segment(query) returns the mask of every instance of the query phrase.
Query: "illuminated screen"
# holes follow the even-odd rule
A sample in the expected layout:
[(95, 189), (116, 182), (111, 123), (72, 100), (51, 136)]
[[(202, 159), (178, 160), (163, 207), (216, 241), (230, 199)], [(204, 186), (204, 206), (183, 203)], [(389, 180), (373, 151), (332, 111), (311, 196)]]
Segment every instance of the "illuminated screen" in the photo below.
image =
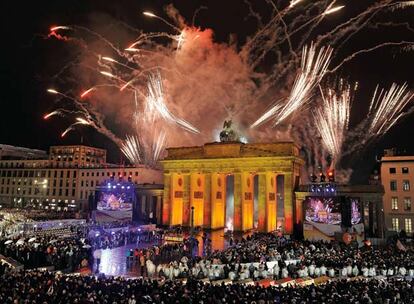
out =
[(317, 223), (335, 225), (341, 225), (341, 207), (340, 200), (335, 197), (307, 197), (305, 203), (305, 218), (307, 222), (313, 223)]
[(124, 192), (101, 192), (97, 204), (97, 210), (104, 211), (127, 211), (132, 210), (133, 197), (133, 193), (131, 194)]
[(351, 224), (353, 225), (361, 223), (362, 221), (361, 205), (359, 199), (357, 198), (351, 198)]

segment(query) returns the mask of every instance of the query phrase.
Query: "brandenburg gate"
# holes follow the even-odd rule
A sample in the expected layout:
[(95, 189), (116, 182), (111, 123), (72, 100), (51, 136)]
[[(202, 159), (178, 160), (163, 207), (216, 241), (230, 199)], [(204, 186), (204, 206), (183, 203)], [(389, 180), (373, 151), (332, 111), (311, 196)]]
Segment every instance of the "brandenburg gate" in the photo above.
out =
[[(166, 225), (201, 226), (208, 229), (216, 229), (225, 227), (226, 219), (226, 184), (227, 176), (232, 175), (234, 180), (233, 191), (234, 203), (233, 226), (235, 231), (246, 231), (254, 228), (254, 176), (258, 176), (257, 202), (258, 222), (258, 230), (265, 232), (273, 231), (278, 228), (277, 217), (278, 212), (277, 195), (283, 192), (284, 232), (288, 234), (292, 234), (295, 214), (294, 205), (294, 189), (299, 183), (300, 170), (305, 162), (299, 157), (299, 148), (292, 142), (245, 144), (238, 142), (217, 142), (194, 147), (167, 148), (168, 155), (162, 162), (164, 170), (164, 188), (162, 212), (162, 223)], [(283, 189), (277, 189), (277, 178), (280, 174), (284, 176)]]

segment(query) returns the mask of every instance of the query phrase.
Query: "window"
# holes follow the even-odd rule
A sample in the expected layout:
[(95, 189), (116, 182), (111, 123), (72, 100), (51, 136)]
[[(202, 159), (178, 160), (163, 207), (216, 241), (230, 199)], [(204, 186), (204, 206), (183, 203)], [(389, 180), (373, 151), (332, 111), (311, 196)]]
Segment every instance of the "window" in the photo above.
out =
[(410, 184), (409, 180), (403, 180), (403, 191), (410, 191)]
[(409, 168), (407, 167), (403, 167), (402, 170), (403, 175), (404, 174), (408, 174), (409, 172)]
[(392, 230), (397, 231), (399, 231), (399, 219), (397, 218), (392, 218)]
[(404, 210), (407, 211), (411, 211), (411, 198), (409, 197), (405, 197), (404, 200)]
[(73, 178), (76, 178), (77, 174), (77, 171), (73, 171)]
[(395, 174), (396, 172), (396, 168), (389, 168), (389, 173), (391, 174)]
[(405, 223), (404, 227), (406, 232), (408, 233), (412, 233), (412, 222), (411, 218), (407, 218), (405, 219)]
[(393, 191), (397, 191), (397, 181), (393, 180), (391, 181), (390, 182), (390, 190)]
[(394, 210), (398, 210), (398, 197), (392, 197), (391, 202), (391, 209)]
[(138, 176), (138, 172), (135, 172), (135, 176)]

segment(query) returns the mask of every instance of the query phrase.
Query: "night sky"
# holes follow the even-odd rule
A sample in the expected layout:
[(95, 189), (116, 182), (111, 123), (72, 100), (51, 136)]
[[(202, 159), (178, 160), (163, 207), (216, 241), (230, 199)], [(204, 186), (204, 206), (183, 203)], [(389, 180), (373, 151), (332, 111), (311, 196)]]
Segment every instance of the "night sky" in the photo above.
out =
[[(0, 99), (2, 106), (0, 122), (0, 143), (43, 149), (55, 144), (78, 144), (83, 137), (83, 143), (109, 149), (110, 161), (119, 161), (121, 156), (115, 144), (101, 135), (89, 128), (74, 132), (62, 139), (59, 134), (69, 125), (65, 118), (45, 121), (41, 117), (53, 109), (53, 97), (45, 93), (51, 82), (51, 78), (57, 73), (71, 56), (64, 44), (57, 40), (44, 38), (52, 25), (75, 24), (89, 26), (99, 18), (123, 21), (134, 27), (149, 31), (168, 31), (168, 27), (156, 20), (143, 17), (141, 12), (147, 10), (164, 17), (163, 6), (172, 2), (189, 23), (198, 7), (205, 6), (198, 14), (194, 25), (204, 28), (213, 28), (216, 41), (228, 42), (230, 34), (236, 34), (240, 43), (244, 42), (247, 36), (255, 32), (258, 23), (252, 18), (247, 18), (248, 8), (244, 1), (231, 0), (221, 1), (215, 0), (205, 1), (187, 0), (175, 1), (81, 0), (61, 1), (42, 0), (44, 1), (1, 1), (1, 51), (0, 78), (1, 82)], [(348, 80), (360, 80), (361, 86), (355, 99), (357, 112), (352, 114), (358, 117), (358, 107), (367, 103), (369, 96), (377, 83), (387, 87), (394, 81), (400, 83), (407, 81), (410, 89), (414, 90), (414, 62), (413, 51), (402, 52), (394, 48), (383, 49), (358, 57), (344, 67)], [(414, 115), (411, 115), (394, 128), (363, 156), (365, 173), (372, 169), (374, 157), (385, 147), (396, 147), (414, 152), (413, 129)], [(395, 41), (406, 40), (414, 41), (414, 30), (410, 31), (402, 25), (389, 28), (381, 27), (375, 31), (371, 29), (365, 30), (351, 38), (343, 51), (348, 52), (375, 43), (378, 39)], [(342, 1), (347, 8), (323, 22), (336, 22), (336, 18), (345, 20), (361, 9), (361, 2), (370, 3), (375, 1)], [(411, 22), (410, 26), (414, 29), (414, 7), (404, 11), (382, 14), (381, 21)], [(265, 15), (268, 11), (264, 1), (253, 0), (254, 7)], [(289, 1), (279, 1), (284, 4)], [(368, 159), (370, 166), (366, 165)]]

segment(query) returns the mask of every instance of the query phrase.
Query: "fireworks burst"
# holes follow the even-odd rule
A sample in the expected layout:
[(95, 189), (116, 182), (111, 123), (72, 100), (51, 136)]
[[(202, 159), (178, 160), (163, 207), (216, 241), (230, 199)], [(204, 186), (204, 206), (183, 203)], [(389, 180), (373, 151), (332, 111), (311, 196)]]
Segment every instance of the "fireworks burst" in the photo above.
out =
[[(394, 10), (411, 8), (413, 1), (400, 1), (382, 0), (376, 1), (341, 24), (334, 17), (328, 20), (324, 17), (348, 9), (332, 1), (318, 0), (314, 1), (292, 0), (284, 6), (268, 0), (270, 16), (263, 19), (251, 6), (251, 16), (256, 16), (260, 25), (256, 32), (247, 39), (244, 45), (218, 43), (213, 40), (213, 31), (188, 25), (175, 7), (170, 5), (165, 8), (168, 17), (162, 17), (150, 12), (143, 12), (144, 16), (168, 25), (171, 32), (154, 32), (146, 33), (106, 20), (101, 24), (110, 24), (110, 29), (92, 29), (75, 25), (52, 26), (47, 37), (73, 44), (80, 49), (79, 56), (56, 75), (54, 84), (66, 92), (81, 92), (80, 99), (88, 97), (90, 102), (86, 103), (52, 89), (47, 91), (58, 96), (59, 110), (67, 106), (67, 101), (71, 101), (73, 108), (59, 113), (84, 119), (91, 126), (114, 141), (131, 162), (155, 165), (167, 145), (196, 145), (211, 141), (214, 132), (222, 126), (222, 122), (230, 117), (247, 133), (243, 136), (259, 141), (264, 140), (291, 139), (303, 145), (309, 155), (309, 167), (318, 166), (326, 153), (334, 155), (338, 164), (345, 146), (357, 147), (345, 137), (356, 133), (355, 142), (366, 142), (366, 138), (377, 138), (398, 122), (408, 105), (407, 87), (392, 87), (389, 92), (375, 93), (369, 111), (369, 120), (372, 124), (367, 132), (346, 131), (349, 117), (349, 97), (345, 91), (325, 91), (322, 104), (317, 103), (318, 98), (313, 98), (315, 89), (323, 78), (338, 72), (343, 73), (347, 63), (357, 57), (382, 48), (402, 48), (412, 50), (413, 42), (381, 41), (350, 53), (342, 52), (345, 43), (364, 28), (377, 22), (380, 15)], [(315, 116), (324, 114), (325, 124), (313, 129)], [(287, 125), (287, 130), (265, 127), (265, 123), (270, 120), (274, 126)], [(110, 121), (118, 123), (112, 132), (103, 122)], [(321, 133), (323, 145), (313, 142), (317, 132)], [(82, 123), (77, 120), (62, 135)], [(300, 111), (301, 120), (288, 120)], [(328, 66), (333, 58), (336, 66), (328, 72)], [(314, 111), (302, 111), (307, 107), (313, 107)], [(101, 33), (113, 32), (107, 38)], [(322, 20), (326, 21), (323, 27), (319, 26)], [(130, 37), (125, 42), (121, 37)], [(263, 66), (269, 67), (264, 73)], [(388, 27), (395, 25), (390, 21)]]
[(384, 135), (391, 127), (395, 125), (400, 118), (406, 114), (404, 110), (412, 99), (414, 94), (407, 90), (407, 85), (406, 83), (401, 86), (393, 83), (388, 91), (381, 89), (377, 86), (371, 100), (368, 117), (371, 117), (371, 123), (369, 129), (370, 133), (376, 136)]
[(349, 85), (345, 85), (340, 90), (339, 95), (334, 89), (330, 88), (326, 89), (326, 94), (322, 88), (320, 89), (323, 102), (322, 106), (315, 111), (315, 120), (316, 126), (321, 136), (323, 144), (333, 159), (331, 165), (334, 169), (336, 161), (340, 156), (348, 127), (350, 115), (351, 102), (353, 94)]
[(333, 51), (330, 47), (324, 48), (324, 47), (317, 51), (314, 44), (309, 47), (304, 47), (302, 54), (302, 59), (301, 70), (295, 81), (290, 95), (285, 105), (278, 111), (279, 105), (276, 105), (260, 117), (257, 121), (253, 123), (251, 127), (257, 126), (267, 120), (272, 116), (275, 115), (274, 126), (278, 125), (293, 113), (298, 110), (309, 101), (312, 91), (318, 84), (326, 73)]
[(139, 164), (142, 163), (142, 158), (139, 141), (138, 137), (134, 136), (130, 136), (128, 134), (124, 142), (122, 143), (121, 150), (131, 163), (135, 164)]

